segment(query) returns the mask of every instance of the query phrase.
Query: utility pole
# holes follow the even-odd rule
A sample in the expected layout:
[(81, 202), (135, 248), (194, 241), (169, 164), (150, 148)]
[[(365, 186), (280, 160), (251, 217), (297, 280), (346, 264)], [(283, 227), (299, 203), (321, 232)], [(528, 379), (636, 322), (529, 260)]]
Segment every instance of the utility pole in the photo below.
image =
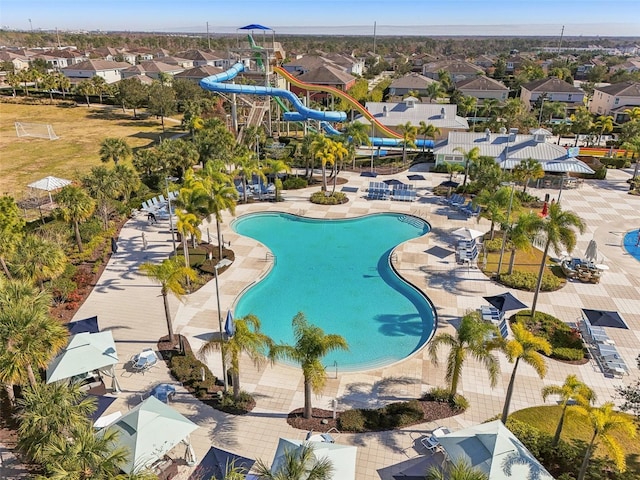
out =
[(563, 37), (565, 26), (563, 25), (562, 27), (561, 34), (559, 42), (558, 51), (558, 55), (560, 55), (560, 53), (562, 45)]
[(209, 22), (206, 22), (206, 29), (207, 35), (208, 49), (210, 50), (211, 48), (209, 32)]
[(375, 57), (376, 51), (376, 23), (378, 23), (374, 21), (373, 40), (373, 53)]
[(30, 17), (28, 20), (30, 25), (30, 30), (32, 34), (33, 32), (32, 20)]
[(58, 29), (56, 26), (56, 34), (58, 46), (59, 50), (61, 47), (61, 45), (59, 37)]

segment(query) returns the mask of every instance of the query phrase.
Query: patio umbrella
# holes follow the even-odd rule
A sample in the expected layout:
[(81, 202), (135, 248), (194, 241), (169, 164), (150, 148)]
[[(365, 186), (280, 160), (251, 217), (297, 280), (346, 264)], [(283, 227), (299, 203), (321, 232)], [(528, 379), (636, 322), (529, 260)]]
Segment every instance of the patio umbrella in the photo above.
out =
[(463, 227), (451, 232), (456, 236), (471, 240), (478, 238), (484, 235), (484, 233), (467, 227)]
[(367, 177), (377, 177), (378, 174), (376, 172), (370, 171), (365, 171), (361, 172), (360, 176)]
[(614, 311), (595, 310), (587, 309), (581, 309), (592, 326), (611, 327), (629, 329), (626, 323), (619, 313)]
[(413, 174), (407, 176), (408, 179), (413, 181), (420, 180), (425, 180), (425, 178), (423, 175), (417, 174)]
[(235, 333), (235, 324), (231, 310), (228, 310), (225, 322), (224, 329), (224, 330), (228, 337), (233, 337)]
[(597, 260), (597, 244), (595, 240), (591, 240), (589, 243), (584, 255), (585, 259), (590, 260), (588, 261), (596, 262)]
[(403, 185), (405, 184), (401, 181), (396, 179), (387, 179), (389, 180), (384, 180), (383, 183), (384, 183), (391, 186), (394, 185)]
[(459, 184), (458, 182), (450, 181), (445, 181), (440, 184), (440, 186), (448, 188), (456, 188), (460, 185)]
[(98, 319), (97, 315), (84, 319), (70, 322), (66, 325), (69, 330), (70, 335), (75, 335), (81, 333), (99, 333)]
[(519, 309), (526, 308), (526, 305), (520, 301), (509, 292), (504, 293), (499, 295), (489, 296), (482, 297), (493, 306), (504, 312)]
[(65, 179), (49, 176), (42, 179), (32, 183), (28, 185), (28, 187), (40, 190), (43, 190), (47, 192), (51, 203), (53, 202), (51, 192), (58, 190), (72, 183), (72, 181)]

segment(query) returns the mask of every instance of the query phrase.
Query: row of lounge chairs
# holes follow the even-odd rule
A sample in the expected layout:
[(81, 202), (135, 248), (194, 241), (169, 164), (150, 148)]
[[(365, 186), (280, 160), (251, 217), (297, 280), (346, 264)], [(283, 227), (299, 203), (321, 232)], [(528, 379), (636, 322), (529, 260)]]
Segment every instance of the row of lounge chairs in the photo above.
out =
[[(265, 185), (263, 181), (258, 183), (250, 184), (246, 185), (247, 192), (247, 196), (255, 198), (262, 198), (266, 197), (269, 198), (275, 195), (276, 186), (272, 183)], [(241, 182), (235, 184), (238, 193), (243, 197), (245, 187), (243, 183)]]
[[(141, 210), (148, 212), (153, 212), (166, 206), (167, 202), (163, 194), (159, 196), (155, 197), (146, 201), (142, 203)], [(169, 199), (173, 200), (177, 197), (178, 193), (177, 191), (173, 191), (168, 194)]]
[(472, 240), (463, 240), (459, 241), (456, 250), (456, 259), (457, 263), (470, 263), (476, 261), (479, 255), (478, 245), (474, 239)]
[(618, 377), (629, 374), (629, 370), (627, 366), (616, 348), (614, 341), (609, 338), (603, 327), (594, 326), (586, 319), (579, 321), (579, 330), (583, 339), (590, 347), (591, 354), (596, 361), (603, 372)]
[(413, 185), (405, 184), (394, 185), (392, 190), (385, 182), (370, 182), (366, 198), (372, 200), (386, 200), (390, 198), (397, 201), (415, 201), (417, 198), (417, 193)]
[(471, 200), (467, 200), (465, 204), (465, 196), (458, 194), (453, 194), (450, 198), (446, 199), (446, 203), (450, 206), (456, 209), (465, 214), (469, 217), (476, 217), (480, 214), (481, 208), (479, 205), (475, 206), (473, 205)]
[(376, 200), (387, 200), (391, 194), (391, 190), (387, 184), (383, 182), (370, 182), (369, 187), (367, 193), (367, 199)]

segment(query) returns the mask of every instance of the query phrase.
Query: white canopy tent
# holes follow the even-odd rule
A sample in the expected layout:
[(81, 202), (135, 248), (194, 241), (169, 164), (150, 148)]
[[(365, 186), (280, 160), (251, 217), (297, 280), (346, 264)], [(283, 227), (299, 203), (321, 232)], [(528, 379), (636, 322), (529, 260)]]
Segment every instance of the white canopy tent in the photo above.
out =
[[(348, 445), (340, 445), (335, 443), (310, 441), (307, 444), (313, 447), (315, 457), (319, 460), (327, 457), (332, 462), (333, 468), (333, 472), (330, 480), (356, 480), (356, 463), (357, 447)], [(276, 452), (271, 467), (271, 471), (276, 473), (281, 467), (285, 457), (285, 452), (293, 450), (295, 451), (301, 448), (305, 442), (303, 441), (280, 438)]]
[(113, 337), (110, 331), (95, 333), (80, 333), (71, 337), (68, 345), (48, 366), (46, 374), (47, 383), (68, 379), (72, 377), (96, 370), (112, 378), (112, 389), (118, 393), (120, 389), (115, 373), (115, 366), (118, 362), (117, 354)]
[(72, 183), (72, 181), (52, 176), (47, 176), (47, 177), (32, 183), (28, 185), (28, 187), (39, 190), (43, 190), (47, 192), (51, 203), (53, 202), (51, 192), (58, 190)]
[(196, 459), (189, 441), (189, 434), (199, 427), (172, 408), (151, 395), (145, 400), (113, 423), (106, 427), (118, 431), (116, 446), (126, 448), (129, 453), (127, 460), (120, 467), (126, 474), (144, 469), (163, 457), (168, 452), (181, 442), (186, 444), (187, 463), (195, 464)]

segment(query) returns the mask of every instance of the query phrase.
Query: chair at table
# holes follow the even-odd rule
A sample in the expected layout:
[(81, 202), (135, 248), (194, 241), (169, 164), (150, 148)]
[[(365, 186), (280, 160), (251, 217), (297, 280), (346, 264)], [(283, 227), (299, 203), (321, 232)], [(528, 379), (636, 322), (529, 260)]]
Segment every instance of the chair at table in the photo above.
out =
[(154, 366), (158, 362), (158, 358), (153, 349), (149, 348), (143, 350), (138, 354), (134, 355), (131, 361), (132, 363), (132, 369), (135, 371), (139, 371), (143, 372), (149, 369)]

